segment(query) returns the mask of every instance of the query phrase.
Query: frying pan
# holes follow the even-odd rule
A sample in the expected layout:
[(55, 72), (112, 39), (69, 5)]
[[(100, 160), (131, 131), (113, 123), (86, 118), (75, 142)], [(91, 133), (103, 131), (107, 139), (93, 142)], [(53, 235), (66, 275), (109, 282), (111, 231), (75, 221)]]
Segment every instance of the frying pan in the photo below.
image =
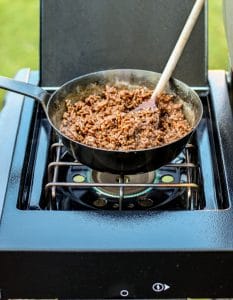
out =
[(88, 146), (70, 139), (59, 130), (63, 115), (66, 109), (65, 102), (66, 97), (70, 94), (78, 93), (86, 89), (90, 93), (94, 92), (89, 88), (92, 83), (99, 85), (113, 84), (117, 86), (124, 84), (128, 86), (144, 86), (153, 89), (157, 83), (161, 74), (149, 71), (129, 69), (118, 69), (97, 72), (78, 77), (68, 82), (63, 85), (51, 95), (41, 88), (36, 86), (0, 76), (0, 88), (8, 90), (22, 94), (38, 100), (42, 105), (49, 122), (61, 139), (66, 148), (73, 158), (90, 167), (95, 170), (117, 174), (133, 174), (141, 172), (148, 172), (156, 169), (170, 162), (182, 151), (200, 122), (203, 112), (202, 102), (198, 96), (192, 89), (182, 82), (172, 78), (164, 91), (170, 93), (175, 93), (183, 104), (183, 111), (186, 118), (192, 127), (192, 130), (177, 140), (162, 146), (146, 149), (121, 151), (119, 150), (107, 150)]

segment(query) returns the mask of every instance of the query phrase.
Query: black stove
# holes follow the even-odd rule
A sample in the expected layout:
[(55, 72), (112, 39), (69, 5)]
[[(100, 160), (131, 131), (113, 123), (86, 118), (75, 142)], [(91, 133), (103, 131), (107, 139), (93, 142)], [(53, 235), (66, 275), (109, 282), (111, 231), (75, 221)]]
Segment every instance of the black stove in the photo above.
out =
[[(209, 71), (207, 76), (205, 31), (205, 15), (203, 13), (177, 71), (180, 80), (187, 81), (199, 93), (204, 107), (204, 116), (198, 128), (186, 147), (173, 161), (157, 170), (142, 174), (124, 175), (98, 172), (72, 159), (49, 125), (42, 108), (30, 98), (8, 92), (0, 118), (0, 208), (1, 213), (0, 232), (0, 261), (3, 270), (0, 274), (0, 288), (2, 298), (128, 299), (183, 298), (189, 297), (198, 298), (228, 298), (233, 296), (232, 276), (233, 250), (233, 159), (233, 121), (229, 87), (225, 71)], [(161, 24), (161, 16), (166, 15), (170, 22), (159, 37), (150, 47), (156, 47), (158, 40), (164, 36), (164, 31), (171, 34), (167, 45), (163, 44), (162, 54), (152, 67), (160, 70), (175, 35), (192, 5), (191, 0), (150, 0), (146, 1), (130, 0), (119, 1), (109, 0), (94, 1), (90, 0), (69, 1), (59, 0), (41, 1), (41, 62), (39, 71), (19, 70), (15, 79), (42, 85), (50, 92), (74, 75), (108, 67), (133, 67), (148, 69), (153, 56), (143, 59), (140, 45), (135, 44), (135, 52), (128, 52), (126, 58), (118, 47), (119, 60), (117, 65), (115, 41), (122, 37), (117, 34), (144, 39), (138, 30), (130, 31), (132, 26), (143, 26), (143, 21), (156, 13), (156, 24)], [(114, 43), (108, 43), (116, 20), (120, 30), (114, 33)], [(77, 29), (74, 33), (76, 39), (68, 39), (67, 31), (75, 25)], [(87, 18), (86, 29), (91, 30), (91, 35), (83, 35), (83, 27), (78, 27)], [(187, 72), (187, 61), (192, 57), (195, 62), (192, 72)], [(109, 19), (101, 19), (102, 12), (107, 16), (112, 11), (118, 12)], [(139, 20), (136, 25), (132, 14), (132, 3), (136, 4), (134, 12)], [(109, 57), (101, 55), (105, 48), (112, 51)], [(129, 39), (120, 41), (126, 46), (134, 41)], [(95, 42), (98, 36), (101, 40), (101, 47)], [(175, 17), (177, 10), (180, 14), (179, 21)], [(89, 23), (93, 18), (95, 27)], [(76, 71), (74, 65), (81, 66)], [(81, 38), (82, 43), (76, 47)], [(123, 18), (123, 23), (118, 22)]]
[[(231, 228), (232, 220), (232, 185), (231, 156), (232, 144), (229, 132), (233, 126), (231, 110), (224, 71), (210, 72), (210, 91), (202, 95), (204, 107), (204, 116), (198, 129), (190, 142), (179, 156), (169, 164), (149, 173), (122, 176), (98, 172), (87, 167), (72, 159), (52, 131), (41, 108), (30, 99), (11, 93), (7, 97), (1, 120), (10, 122), (10, 131), (3, 133), (2, 138), (10, 137), (11, 144), (7, 144), (8, 152), (0, 158), (6, 163), (11, 158), (8, 181), (5, 191), (0, 230), (0, 258), (5, 271), (0, 277), (3, 292), (6, 297), (55, 297), (106, 298), (151, 298), (228, 296), (232, 294), (232, 286), (228, 279), (232, 274), (231, 268), (233, 237)], [(28, 78), (32, 82), (36, 82), (39, 73), (21, 70), (17, 77), (23, 79)], [(12, 108), (12, 101), (19, 103)], [(186, 280), (187, 274), (193, 280)]]
[[(221, 186), (219, 176), (214, 175), (213, 170), (218, 170), (212, 131), (211, 118), (209, 108), (209, 96), (202, 96), (205, 109), (205, 114), (197, 132), (185, 149), (169, 164), (151, 172), (131, 175), (119, 175), (95, 171), (73, 159), (67, 152), (64, 147), (51, 132), (48, 122), (41, 111), (37, 113), (37, 126), (31, 139), (36, 141), (29, 150), (28, 168), (25, 178), (26, 186), (30, 188), (19, 197), (18, 205), (20, 209), (32, 210), (36, 209), (69, 210), (111, 210), (115, 211), (130, 210), (187, 210), (220, 209), (228, 207), (229, 203), (222, 198)], [(206, 151), (212, 152), (206, 157)]]

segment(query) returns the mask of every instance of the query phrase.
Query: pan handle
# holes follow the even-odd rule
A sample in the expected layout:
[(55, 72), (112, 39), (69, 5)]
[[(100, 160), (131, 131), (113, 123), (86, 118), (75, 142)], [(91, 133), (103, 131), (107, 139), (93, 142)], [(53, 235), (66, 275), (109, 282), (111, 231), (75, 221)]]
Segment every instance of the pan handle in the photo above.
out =
[(18, 93), (29, 97), (35, 99), (41, 103), (44, 110), (46, 113), (46, 103), (48, 99), (50, 96), (46, 91), (39, 87), (38, 86), (27, 83), (26, 83), (12, 79), (6, 77), (0, 76), (0, 89), (2, 89)]

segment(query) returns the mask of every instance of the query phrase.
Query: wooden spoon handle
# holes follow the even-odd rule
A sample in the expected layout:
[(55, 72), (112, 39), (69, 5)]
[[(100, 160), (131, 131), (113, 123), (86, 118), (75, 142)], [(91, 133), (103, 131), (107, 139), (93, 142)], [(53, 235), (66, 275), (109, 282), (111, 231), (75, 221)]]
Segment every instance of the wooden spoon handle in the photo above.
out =
[(173, 51), (172, 52), (166, 65), (163, 71), (159, 81), (155, 88), (151, 98), (154, 102), (156, 101), (156, 97), (161, 93), (162, 93), (174, 70), (187, 42), (199, 16), (203, 6), (205, 2), (205, 0), (196, 0), (196, 1), (190, 14), (181, 33)]

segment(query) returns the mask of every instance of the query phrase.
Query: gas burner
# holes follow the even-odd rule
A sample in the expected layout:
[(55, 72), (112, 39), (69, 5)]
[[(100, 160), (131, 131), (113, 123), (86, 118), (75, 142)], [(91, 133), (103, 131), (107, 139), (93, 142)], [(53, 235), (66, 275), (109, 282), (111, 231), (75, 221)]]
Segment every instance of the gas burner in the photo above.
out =
[[(91, 172), (91, 176), (90, 181), (96, 183), (131, 183), (135, 184), (140, 183), (155, 183), (156, 181), (156, 172), (154, 171), (151, 172), (132, 175), (125, 175), (119, 176), (121, 175), (112, 174), (104, 172), (100, 172), (93, 170)], [(124, 190), (124, 198), (130, 198), (140, 196), (148, 192), (152, 189), (150, 188), (138, 186), (134, 186), (136, 187), (125, 187)], [(103, 187), (95, 187), (96, 191), (103, 194), (103, 195), (114, 198), (119, 197), (119, 187), (105, 186)]]
[[(182, 187), (172, 186), (181, 183), (187, 183), (187, 177), (183, 169), (175, 165), (165, 166), (155, 171), (132, 175), (126, 175), (122, 176), (93, 170), (82, 164), (72, 165), (68, 165), (59, 172), (59, 181), (64, 182), (68, 184), (68, 188), (60, 186), (57, 190), (59, 197), (58, 209), (80, 210), (84, 209), (119, 210), (141, 210), (166, 208), (169, 209), (182, 209), (187, 206), (187, 189)], [(183, 155), (182, 153), (176, 158), (176, 162), (183, 163)], [(134, 184), (136, 185), (122, 188), (121, 183), (128, 184)], [(155, 186), (141, 186), (141, 184), (155, 184)], [(163, 186), (164, 184), (168, 186), (165, 189)], [(111, 184), (117, 184), (117, 186), (111, 186)], [(102, 183), (102, 187), (97, 185)]]

